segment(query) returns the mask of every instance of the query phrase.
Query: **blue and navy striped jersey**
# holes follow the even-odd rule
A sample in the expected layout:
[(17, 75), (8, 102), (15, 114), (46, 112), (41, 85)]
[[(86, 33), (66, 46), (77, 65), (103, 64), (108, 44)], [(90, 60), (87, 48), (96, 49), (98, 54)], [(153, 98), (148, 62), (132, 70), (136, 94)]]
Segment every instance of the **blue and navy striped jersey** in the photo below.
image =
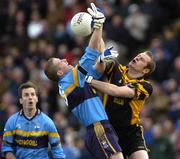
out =
[(90, 125), (98, 121), (105, 120), (109, 119), (108, 118), (104, 109), (104, 107), (99, 96), (97, 95), (95, 90), (88, 84), (85, 81), (85, 73), (83, 72), (91, 72), (94, 77), (94, 78), (98, 79), (101, 75), (96, 72), (92, 71), (94, 67), (92, 67), (100, 53), (96, 51), (91, 48), (86, 48), (85, 54), (82, 57), (79, 62), (79, 66), (78, 64), (73, 70), (69, 72), (59, 79), (59, 84), (58, 82), (59, 88), (59, 92), (62, 97), (63, 97), (66, 103), (70, 108), (70, 109), (83, 125), (86, 126)]
[(29, 119), (24, 116), (22, 109), (21, 111), (16, 113), (10, 117), (6, 123), (4, 130), (3, 138), (2, 151), (4, 153), (9, 152), (13, 152), (18, 159), (48, 159), (48, 145), (49, 143), (51, 147), (51, 151), (54, 159), (63, 159), (66, 157), (65, 156), (62, 149), (60, 141), (60, 137), (54, 124), (52, 120), (45, 114), (39, 110), (38, 110), (36, 114), (33, 118)]

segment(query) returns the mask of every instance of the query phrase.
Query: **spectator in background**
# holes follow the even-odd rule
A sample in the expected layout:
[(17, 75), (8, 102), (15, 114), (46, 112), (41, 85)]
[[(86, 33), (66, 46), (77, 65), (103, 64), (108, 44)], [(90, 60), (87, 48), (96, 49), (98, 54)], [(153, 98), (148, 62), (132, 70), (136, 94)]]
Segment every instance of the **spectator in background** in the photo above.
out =
[(140, 7), (137, 4), (133, 4), (128, 7), (129, 14), (125, 19), (125, 26), (129, 31), (131, 35), (135, 40), (137, 44), (140, 43), (138, 44), (143, 44), (144, 40), (146, 40), (146, 32), (149, 27), (149, 16), (148, 16), (141, 11)]
[(174, 93), (171, 93), (170, 98), (169, 107), (168, 114), (170, 119), (175, 123), (177, 123), (180, 118), (180, 93), (176, 92), (172, 92)]
[(116, 0), (114, 6), (115, 11), (124, 17), (126, 17), (130, 14), (128, 14), (128, 9), (131, 3), (131, 1), (129, 0)]
[[(178, 56), (174, 59), (173, 66), (172, 70), (169, 75), (170, 77), (168, 78), (174, 78), (177, 82), (179, 86), (180, 84), (180, 56)], [(176, 89), (179, 91), (180, 91), (180, 85), (179, 88)]]
[(61, 159), (65, 158), (61, 145), (60, 138), (56, 128), (52, 120), (38, 109), (37, 110), (38, 96), (37, 87), (31, 82), (28, 82), (21, 84), (18, 91), (19, 95), (19, 101), (22, 105), (22, 109), (18, 112), (11, 116), (6, 123), (4, 130), (3, 139), (2, 151), (6, 159), (48, 159), (48, 144), (52, 145), (51, 146), (51, 150), (53, 158)]
[(153, 122), (151, 118), (143, 118), (142, 120), (142, 124), (144, 128), (144, 136), (147, 146), (149, 146), (152, 141), (153, 135), (152, 130)]
[(158, 156), (158, 159), (172, 159), (173, 157), (173, 148), (172, 144), (169, 139), (165, 136), (164, 137), (162, 126), (159, 124), (157, 124), (153, 126), (153, 139), (150, 145), (150, 151), (149, 156), (150, 154), (150, 159), (157, 159)]
[(175, 147), (175, 159), (180, 159), (180, 118), (176, 125), (176, 129), (175, 134), (176, 135), (175, 138), (175, 145), (174, 143)]
[[(166, 79), (167, 79), (167, 75), (168, 75), (167, 71), (168, 69), (166, 68), (170, 67), (170, 63), (172, 56), (171, 58), (171, 53), (165, 48), (163, 44), (162, 39), (157, 37), (157, 38), (152, 39), (151, 42), (150, 47), (150, 51), (152, 52), (158, 67), (157, 68), (153, 74), (158, 81), (160, 82)], [(166, 72), (166, 74), (164, 73), (161, 72)]]
[(4, 92), (4, 95), (3, 93), (1, 97), (0, 108), (0, 124), (1, 122), (0, 127), (0, 158), (2, 158), (1, 147), (1, 146), (3, 142), (3, 132), (4, 126), (8, 118), (17, 111), (17, 107), (14, 105), (15, 101), (15, 99), (13, 95), (10, 92), (6, 91), (8, 92)]
[(178, 36), (176, 32), (174, 31), (172, 31), (176, 28), (173, 26), (169, 27), (165, 27), (163, 31), (163, 44), (166, 49), (167, 47), (167, 49), (171, 54), (173, 60), (176, 56), (178, 56), (179, 51), (178, 40), (177, 36)]
[(115, 12), (112, 16), (110, 21), (105, 23), (107, 24), (104, 27), (104, 29), (107, 34), (106, 33), (106, 38), (115, 42), (117, 42), (117, 43), (120, 48), (121, 49), (119, 49), (121, 53), (120, 56), (122, 57), (118, 58), (122, 61), (123, 61), (123, 49), (125, 50), (124, 52), (126, 53), (131, 50), (128, 48), (132, 48), (134, 45), (133, 41), (131, 44), (130, 40), (131, 42), (133, 39), (133, 38), (130, 34), (128, 30), (124, 25), (124, 20), (122, 16), (116, 13)]

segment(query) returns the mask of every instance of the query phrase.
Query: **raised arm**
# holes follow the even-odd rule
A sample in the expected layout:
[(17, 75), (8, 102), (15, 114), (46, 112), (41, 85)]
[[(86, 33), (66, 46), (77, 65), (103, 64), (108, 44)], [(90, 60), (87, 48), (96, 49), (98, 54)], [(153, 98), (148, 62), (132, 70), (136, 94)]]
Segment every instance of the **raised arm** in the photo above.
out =
[(105, 20), (104, 14), (98, 11), (97, 10), (94, 4), (92, 3), (90, 8), (87, 9), (89, 13), (92, 17), (93, 19), (92, 24), (93, 22), (93, 29), (94, 29), (89, 41), (89, 44), (85, 51), (84, 55), (81, 58), (79, 62), (79, 63), (88, 73), (92, 68), (92, 67), (95, 63), (95, 62), (98, 57), (100, 52), (99, 53), (101, 46), (100, 46), (102, 35), (102, 30), (103, 24)]
[(91, 8), (88, 8), (87, 10), (92, 17), (93, 21), (92, 19), (92, 25), (94, 30), (91, 36), (88, 47), (89, 47), (97, 51), (100, 51), (101, 48), (100, 43), (101, 45), (102, 33), (103, 24), (105, 21), (105, 17), (101, 10), (100, 10), (97, 8), (96, 7), (93, 2), (92, 4), (91, 2)]
[[(96, 62), (93, 67), (94, 67), (95, 70), (101, 73), (103, 73), (104, 72), (106, 67), (106, 63), (100, 61), (100, 56), (99, 58)], [(105, 48), (105, 44), (103, 39), (101, 37), (99, 48), (99, 52), (102, 53), (104, 52)]]
[(101, 41), (102, 33), (102, 27), (98, 29), (94, 29), (94, 30), (91, 37), (89, 41), (89, 43), (88, 47), (89, 47), (99, 52), (100, 49), (98, 48), (100, 48), (99, 45)]

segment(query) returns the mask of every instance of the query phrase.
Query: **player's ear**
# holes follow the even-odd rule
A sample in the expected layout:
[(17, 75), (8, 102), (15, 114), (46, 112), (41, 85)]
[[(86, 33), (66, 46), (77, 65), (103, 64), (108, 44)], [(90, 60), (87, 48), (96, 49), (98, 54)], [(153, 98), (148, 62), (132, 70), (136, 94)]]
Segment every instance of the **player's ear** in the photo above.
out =
[(58, 69), (57, 74), (58, 76), (62, 76), (63, 75), (63, 71), (59, 70)]
[(22, 104), (23, 100), (22, 102), (22, 98), (19, 98), (19, 103)]
[(143, 71), (144, 74), (146, 74), (150, 72), (150, 69), (149, 68), (145, 68)]

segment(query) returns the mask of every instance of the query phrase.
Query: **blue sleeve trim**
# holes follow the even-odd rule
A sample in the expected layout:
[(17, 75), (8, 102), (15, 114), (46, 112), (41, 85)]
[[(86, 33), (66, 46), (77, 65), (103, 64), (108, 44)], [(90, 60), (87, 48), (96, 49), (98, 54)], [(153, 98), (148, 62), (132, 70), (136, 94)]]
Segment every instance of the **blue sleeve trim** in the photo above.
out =
[(85, 51), (88, 52), (93, 52), (94, 55), (94, 53), (97, 54), (98, 57), (100, 54), (98, 51), (93, 49), (94, 48), (87, 47)]
[(95, 63), (95, 62), (100, 54), (98, 51), (93, 49), (89, 47), (88, 46), (85, 50), (84, 54), (81, 58), (79, 62), (79, 63), (83, 69), (85, 69), (88, 73), (89, 71), (91, 66), (92, 67)]
[(92, 67), (91, 66), (90, 72), (89, 70), (88, 75), (93, 76), (94, 79), (100, 79), (103, 74), (104, 73), (101, 73), (96, 70)]
[(59, 145), (60, 144), (62, 143), (59, 141), (50, 145), (52, 146), (50, 147), (55, 147)]

